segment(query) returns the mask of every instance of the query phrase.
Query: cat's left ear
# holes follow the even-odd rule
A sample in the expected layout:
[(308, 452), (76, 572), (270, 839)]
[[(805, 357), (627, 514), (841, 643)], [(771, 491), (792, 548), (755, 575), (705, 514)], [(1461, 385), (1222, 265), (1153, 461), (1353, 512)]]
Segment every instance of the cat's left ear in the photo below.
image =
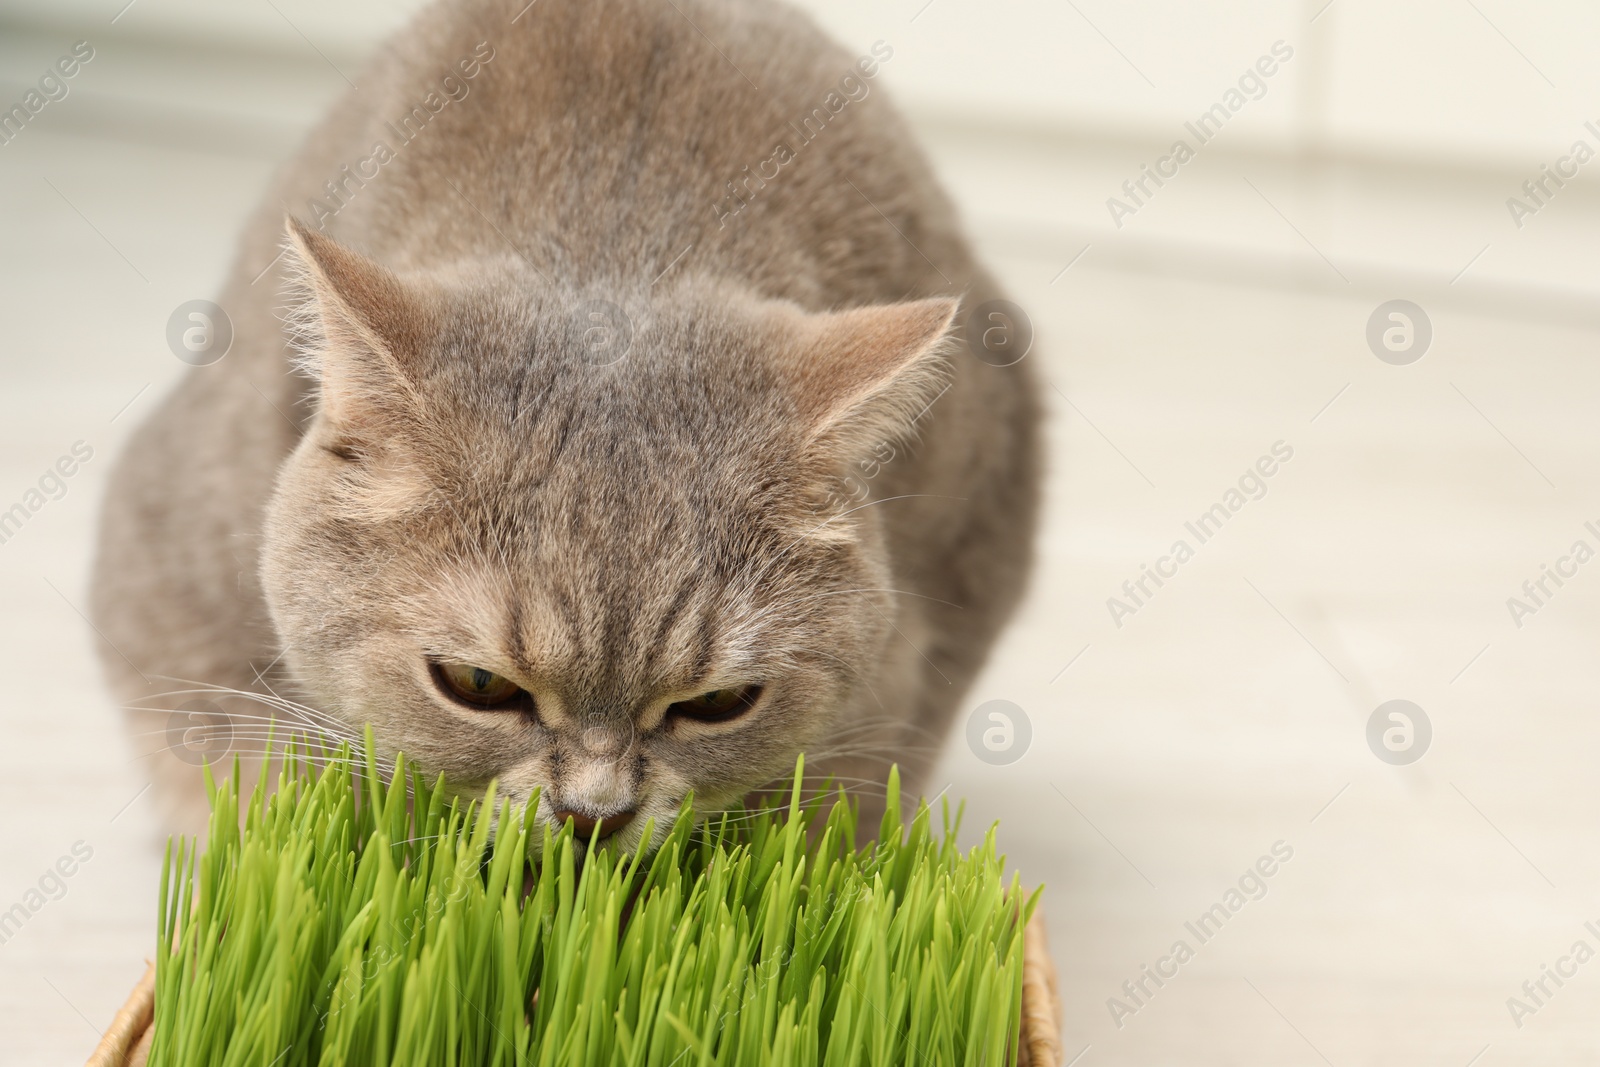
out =
[(354, 426), (388, 417), (414, 418), (422, 406), (414, 365), (431, 331), (425, 296), (403, 283), (392, 271), (291, 218), (287, 220), (291, 283), (296, 291), (291, 296), (290, 321), (303, 366), (320, 381), (320, 412), (337, 423)]
[(960, 304), (957, 299), (933, 298), (924, 300), (807, 316), (799, 351), (787, 368), (795, 400), (807, 428), (807, 447), (836, 457), (862, 452), (877, 443), (907, 434), (949, 381), (949, 366), (943, 352), (950, 325)]

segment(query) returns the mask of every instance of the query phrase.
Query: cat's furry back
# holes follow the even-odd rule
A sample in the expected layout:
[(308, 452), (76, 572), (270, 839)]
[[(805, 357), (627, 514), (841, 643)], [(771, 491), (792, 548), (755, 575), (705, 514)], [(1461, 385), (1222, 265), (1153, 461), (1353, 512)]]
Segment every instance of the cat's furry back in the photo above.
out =
[[(973, 306), (998, 297), (878, 83), (794, 10), (758, 0), (470, 0), (433, 6), (388, 46), (280, 176), (247, 230), (222, 303), (237, 337), (221, 363), (193, 371), (137, 433), (118, 469), (104, 515), (93, 608), (113, 689), (126, 704), (171, 822), (191, 829), (200, 819), (199, 766), (170, 753), (175, 710), (202, 698), (232, 715), (233, 748), (258, 750), (275, 693), (310, 707), (330, 731), (354, 734), (368, 721), (385, 751), (401, 747), (466, 790), (499, 776), (515, 794), (538, 786), (576, 809), (633, 806), (660, 817), (691, 787), (706, 802), (727, 802), (789, 767), (802, 747), (847, 779), (881, 779), (891, 758), (918, 788), (960, 700), (1023, 589), (1037, 504), (1036, 400), (1029, 363), (991, 367), (951, 340)], [(452, 710), (428, 685), (429, 660), (480, 662), (539, 697), (539, 715)], [(672, 694), (749, 680), (767, 688), (747, 722), (677, 726), (659, 713)], [(869, 498), (838, 493), (841, 474), (867, 464)], [(285, 212), (306, 223), (286, 246)]]

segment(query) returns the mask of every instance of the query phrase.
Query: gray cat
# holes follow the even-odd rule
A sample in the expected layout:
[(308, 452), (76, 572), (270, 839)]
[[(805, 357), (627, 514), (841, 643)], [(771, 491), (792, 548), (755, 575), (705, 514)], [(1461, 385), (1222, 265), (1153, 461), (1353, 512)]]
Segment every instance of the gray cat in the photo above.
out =
[(104, 513), (92, 608), (110, 681), (130, 712), (170, 828), (194, 831), (205, 819), (199, 759), (181, 742), (190, 723), (210, 721), (234, 751), (259, 752), (274, 720), (357, 741), (368, 723), (384, 758), (400, 749), (468, 795), (495, 779), (515, 798), (542, 787), (543, 811), (635, 847), (650, 816), (664, 824), (690, 789), (702, 809), (722, 807), (792, 770), (796, 754), (862, 792), (869, 818), (891, 760), (918, 790), (968, 686), (1020, 596), (1030, 561), (1039, 474), (1036, 386), (1028, 364), (976, 358), (966, 338), (973, 309), (1000, 295), (970, 252), (947, 201), (875, 80), (893, 44), (851, 57), (794, 10), (762, 0), (462, 0), (434, 5), (391, 41), (280, 176), (248, 227), (223, 297), (236, 337), (224, 360), (193, 371), (136, 434), (118, 466)]

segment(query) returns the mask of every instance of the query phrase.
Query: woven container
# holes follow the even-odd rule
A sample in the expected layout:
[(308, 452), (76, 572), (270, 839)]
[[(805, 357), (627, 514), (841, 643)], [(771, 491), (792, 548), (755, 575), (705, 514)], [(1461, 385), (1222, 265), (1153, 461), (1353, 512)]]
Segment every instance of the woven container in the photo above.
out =
[[(1060, 1024), (1055, 970), (1049, 956), (1042, 913), (1036, 912), (1025, 931), (1019, 1067), (1061, 1067)], [(87, 1067), (144, 1067), (153, 1031), (153, 1005), (155, 986), (155, 966), (151, 963), (87, 1062)]]

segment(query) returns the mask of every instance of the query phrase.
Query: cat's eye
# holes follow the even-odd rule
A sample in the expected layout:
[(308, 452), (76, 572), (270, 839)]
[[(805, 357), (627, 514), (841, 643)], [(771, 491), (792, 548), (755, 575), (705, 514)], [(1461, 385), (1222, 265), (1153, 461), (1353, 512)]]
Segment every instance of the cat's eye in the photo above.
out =
[(485, 708), (508, 704), (526, 694), (516, 683), (484, 668), (454, 663), (434, 663), (433, 671), (440, 684), (449, 694), (470, 705)]
[(762, 694), (762, 685), (747, 685), (709, 691), (693, 698), (676, 702), (669, 706), (668, 713), (703, 722), (722, 722), (738, 717), (753, 708)]

